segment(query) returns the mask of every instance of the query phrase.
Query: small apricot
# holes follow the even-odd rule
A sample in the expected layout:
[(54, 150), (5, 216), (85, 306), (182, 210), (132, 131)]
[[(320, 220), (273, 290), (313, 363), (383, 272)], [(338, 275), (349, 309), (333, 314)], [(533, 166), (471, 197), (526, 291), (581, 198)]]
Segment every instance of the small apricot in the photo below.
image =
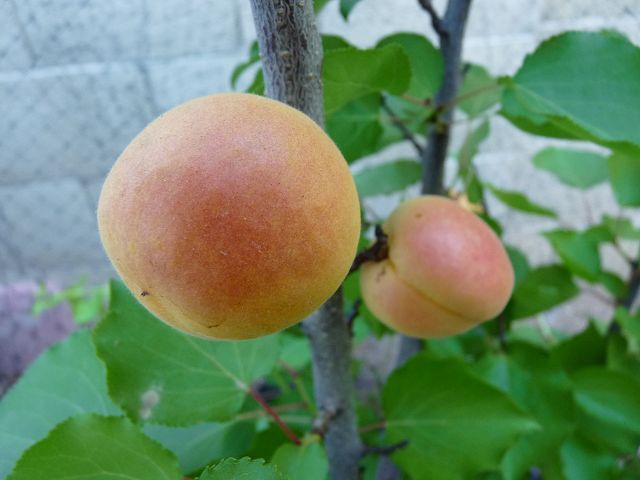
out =
[(388, 236), (388, 258), (378, 262), (367, 262), (361, 268), (361, 290), (365, 303), (379, 319), (393, 329), (407, 335), (422, 338), (442, 337), (457, 334), (494, 317), (502, 311), (509, 299), (514, 285), (514, 273), (508, 256), (499, 239), (483, 221), (451, 200), (436, 196), (422, 196), (402, 203), (385, 222), (383, 229)]
[(168, 111), (145, 128), (122, 153), (104, 183), (98, 206), (98, 224), (103, 245), (114, 266), (130, 290), (145, 307), (168, 324), (190, 334), (219, 339), (248, 339), (272, 333), (297, 323), (327, 300), (338, 289), (353, 260), (360, 232), (360, 210), (355, 184), (343, 156), (323, 130), (304, 114), (280, 102), (249, 94), (231, 93), (198, 98)]

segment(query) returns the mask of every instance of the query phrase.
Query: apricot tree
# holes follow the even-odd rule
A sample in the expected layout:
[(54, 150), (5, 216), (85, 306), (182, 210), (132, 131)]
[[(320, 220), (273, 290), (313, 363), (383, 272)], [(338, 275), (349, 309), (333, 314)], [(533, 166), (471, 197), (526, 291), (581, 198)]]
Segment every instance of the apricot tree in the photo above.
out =
[[(364, 50), (337, 36), (318, 34), (311, 0), (251, 0), (258, 39), (230, 79), (235, 89), (244, 81), (247, 92), (204, 97), (167, 112), (139, 135), (122, 155), (107, 178), (98, 214), (103, 244), (124, 281), (111, 281), (108, 311), (97, 325), (82, 329), (44, 353), (0, 402), (0, 476), (9, 480), (134, 479), (380, 479), (629, 480), (640, 476), (640, 314), (636, 306), (640, 282), (638, 254), (640, 233), (633, 216), (640, 204), (640, 47), (613, 31), (562, 33), (542, 42), (512, 75), (495, 79), (483, 66), (462, 62), (462, 41), (471, 0), (449, 0), (441, 16), (429, 0), (418, 0), (438, 39), (437, 48), (423, 34), (395, 33)], [(566, 141), (540, 150), (532, 159), (533, 165), (574, 191), (608, 188), (622, 209), (581, 226), (560, 212), (563, 205), (542, 205), (486, 176), (476, 157), (497, 115), (528, 135)], [(542, 234), (556, 256), (552, 263), (533, 265), (525, 252), (510, 244), (494, 211), (497, 205), (559, 223)], [(583, 318), (584, 328), (576, 333), (550, 325), (546, 315), (582, 293), (608, 306), (601, 318)], [(405, 141), (412, 149), (412, 157), (371, 164), (365, 157)], [(393, 194), (394, 212), (381, 216), (369, 208), (371, 197)], [(345, 19), (359, 1), (338, 1)], [(450, 139), (455, 128), (461, 135), (460, 146), (452, 149)], [(618, 265), (601, 255), (605, 249), (617, 257)], [(315, 1), (316, 11), (330, 2)]]

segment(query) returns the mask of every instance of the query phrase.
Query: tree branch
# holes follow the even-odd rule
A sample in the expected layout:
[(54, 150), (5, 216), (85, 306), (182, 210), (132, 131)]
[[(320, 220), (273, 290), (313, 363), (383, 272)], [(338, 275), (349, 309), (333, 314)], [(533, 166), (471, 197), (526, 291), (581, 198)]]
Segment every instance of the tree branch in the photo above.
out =
[[(324, 117), (321, 75), (322, 59), (322, 47), (319, 33), (315, 24), (312, 0), (251, 0), (251, 4), (262, 58), (266, 95), (286, 103), (304, 112), (320, 125), (324, 127)], [(327, 419), (326, 424), (325, 446), (329, 460), (331, 477), (338, 480), (355, 480), (358, 476), (358, 464), (362, 447), (352, 400), (351, 355), (351, 339), (349, 330), (342, 314), (342, 293), (339, 289), (323, 306), (303, 322), (303, 328), (309, 339), (312, 353), (315, 396), (320, 418)]]
[(436, 109), (440, 108), (441, 112), (436, 122), (428, 126), (427, 135), (427, 147), (421, 157), (423, 165), (423, 185), (422, 192), (426, 194), (443, 194), (443, 186), (444, 168), (448, 151), (450, 136), (450, 126), (454, 116), (454, 109), (444, 108), (454, 101), (458, 93), (461, 82), (461, 54), (465, 28), (468, 15), (472, 0), (449, 0), (445, 14), (440, 26), (444, 33), (438, 32), (440, 47), (442, 53), (444, 65), (444, 76), (442, 86), (435, 96), (434, 101)]
[(640, 290), (640, 260), (635, 260), (630, 262), (630, 272), (627, 283), (628, 287), (627, 290), (627, 294), (620, 302), (620, 304), (629, 310), (631, 310)]
[(250, 0), (261, 54), (265, 88), (265, 96), (276, 99), (302, 111), (324, 128), (324, 112), (321, 74), (323, 53), (320, 36), (317, 29), (311, 0)]
[(438, 35), (440, 37), (447, 35), (447, 33), (443, 26), (442, 20), (432, 4), (431, 0), (417, 0), (421, 6), (429, 15), (431, 19), (432, 26), (434, 30)]
[(405, 124), (393, 111), (389, 106), (386, 100), (383, 95), (381, 102), (381, 106), (389, 116), (392, 123), (402, 133), (404, 138), (410, 142), (414, 147), (418, 155), (422, 155), (423, 151), (423, 147), (420, 145), (411, 131)]
[[(627, 309), (631, 314), (631, 310), (640, 291), (640, 251), (636, 260), (630, 260), (629, 263), (630, 270), (627, 282), (627, 291), (625, 296), (616, 301), (616, 306), (621, 306)], [(609, 324), (608, 333), (613, 334), (620, 332), (620, 326), (614, 318)]]
[(371, 454), (386, 455), (390, 455), (396, 451), (405, 448), (409, 444), (408, 440), (404, 440), (394, 444), (383, 446), (365, 446), (363, 450), (363, 456)]
[(248, 391), (249, 393), (262, 407), (274, 420), (280, 428), (291, 441), (297, 445), (301, 445), (301, 441), (282, 419), (281, 419), (279, 415), (264, 399), (257, 391), (254, 387), (250, 387)]

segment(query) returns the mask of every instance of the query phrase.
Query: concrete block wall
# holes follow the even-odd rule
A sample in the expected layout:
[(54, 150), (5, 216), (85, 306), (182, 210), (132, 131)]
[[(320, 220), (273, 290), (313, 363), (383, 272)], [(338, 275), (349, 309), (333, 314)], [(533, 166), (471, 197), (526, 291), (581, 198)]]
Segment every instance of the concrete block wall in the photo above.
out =
[[(119, 152), (154, 116), (192, 97), (230, 89), (229, 78), (234, 65), (243, 60), (254, 35), (249, 0), (0, 0), (0, 251), (0, 283), (24, 279), (74, 281), (81, 273), (98, 282), (112, 273), (99, 245), (94, 213), (101, 182)], [(484, 64), (495, 74), (514, 73), (525, 55), (543, 38), (566, 29), (618, 28), (639, 42), (640, 0), (569, 0), (476, 0), (472, 9), (464, 51), (466, 60)], [(559, 208), (565, 223), (579, 227), (595, 212), (615, 208), (609, 191), (599, 188), (585, 196), (554, 185), (547, 175), (531, 168), (531, 154), (551, 142), (521, 134), (499, 117), (492, 122), (492, 137), (480, 150), (479, 169), (497, 185), (525, 190), (534, 200)], [(398, 31), (426, 32), (433, 39), (429, 19), (413, 0), (364, 0), (355, 7), (348, 24), (340, 17), (336, 0), (330, 2), (318, 20), (323, 32), (339, 34), (359, 46), (370, 46), (383, 36)], [(538, 262), (550, 261), (554, 255), (536, 232), (549, 226), (548, 222), (508, 211), (499, 204), (491, 205), (508, 227), (506, 239), (523, 247)], [(382, 154), (382, 158), (411, 153), (408, 147), (402, 145)], [(390, 203), (377, 203), (382, 215)], [(441, 10), (446, 0), (436, 0), (436, 7)]]

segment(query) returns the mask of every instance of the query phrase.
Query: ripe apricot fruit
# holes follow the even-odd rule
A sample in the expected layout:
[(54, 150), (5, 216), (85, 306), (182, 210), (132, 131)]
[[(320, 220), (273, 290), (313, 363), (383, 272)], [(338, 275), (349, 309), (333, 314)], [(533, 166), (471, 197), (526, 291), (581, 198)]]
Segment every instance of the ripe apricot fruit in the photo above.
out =
[(166, 323), (189, 334), (218, 339), (248, 339), (276, 332), (302, 320), (336, 291), (353, 262), (360, 231), (360, 210), (355, 184), (343, 156), (327, 135), (308, 116), (280, 102), (249, 94), (229, 93), (198, 98), (170, 110), (151, 123), (129, 145), (115, 163), (104, 184), (98, 205), (98, 223), (102, 243), (113, 265), (131, 291), (145, 307)]
[(499, 239), (483, 221), (451, 200), (435, 196), (422, 196), (402, 203), (385, 222), (383, 229), (388, 236), (388, 258), (378, 262), (366, 262), (361, 268), (361, 290), (365, 303), (379, 319), (393, 329), (407, 335), (422, 338), (435, 338), (457, 334), (494, 317), (505, 307), (513, 288), (514, 275), (511, 263)]

